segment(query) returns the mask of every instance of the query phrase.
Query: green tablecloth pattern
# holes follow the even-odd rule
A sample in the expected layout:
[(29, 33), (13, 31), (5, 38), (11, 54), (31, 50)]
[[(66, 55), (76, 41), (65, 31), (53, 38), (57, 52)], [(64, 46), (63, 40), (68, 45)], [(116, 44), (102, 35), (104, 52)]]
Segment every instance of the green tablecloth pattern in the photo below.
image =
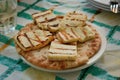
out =
[[(55, 0), (21, 0), (18, 4), (17, 24), (15, 33), (16, 32), (17, 32), (22, 28), (28, 23), (33, 21), (31, 17), (31, 14), (35, 12), (44, 11), (52, 7), (57, 5), (54, 10), (54, 13), (58, 15), (62, 15), (66, 13), (67, 12), (76, 10), (77, 11), (87, 14), (88, 18), (88, 22), (89, 21), (94, 18), (94, 19), (92, 22), (92, 24), (96, 25), (104, 30), (104, 33), (108, 41), (108, 43), (106, 51), (101, 59), (95, 64), (87, 68), (80, 71), (77, 71), (69, 73), (51, 73), (37, 70), (31, 67), (22, 61), (18, 55), (15, 49), (14, 41), (13, 40), (11, 34), (7, 35), (4, 35), (0, 34), (0, 47), (4, 46), (2, 45), (8, 46), (2, 49), (4, 49), (5, 50), (0, 49), (0, 80), (119, 80), (120, 78), (120, 34), (120, 14), (115, 14), (111, 12), (108, 12), (95, 8), (88, 4), (89, 3), (85, 0), (73, 0), (75, 1), (70, 0), (67, 4), (65, 1)], [(8, 44), (9, 45), (4, 45), (6, 44)]]

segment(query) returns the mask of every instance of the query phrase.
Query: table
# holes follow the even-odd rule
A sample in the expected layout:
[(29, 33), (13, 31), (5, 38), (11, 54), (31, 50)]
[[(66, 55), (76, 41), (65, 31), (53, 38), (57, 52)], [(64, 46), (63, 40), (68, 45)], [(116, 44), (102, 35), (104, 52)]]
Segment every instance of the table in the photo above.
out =
[(12, 38), (12, 34), (6, 35), (4, 35), (0, 34), (0, 80), (120, 80), (120, 19), (120, 14), (115, 14), (111, 12), (104, 11), (93, 7), (88, 4), (86, 0), (73, 0), (75, 1), (69, 0), (69, 2), (67, 3), (65, 2), (66, 0), (60, 2), (60, 0), (20, 0), (18, 3), (18, 10), (16, 31), (14, 31), (17, 32), (22, 28), (24, 27), (26, 23), (32, 22), (32, 19), (30, 15), (35, 12), (42, 11), (44, 11), (55, 6), (54, 13), (57, 14), (62, 15), (66, 13), (67, 12), (76, 10), (83, 13), (87, 14), (88, 18), (88, 22), (89, 21), (93, 22), (91, 23), (103, 29), (105, 31), (103, 32), (106, 37), (108, 42), (106, 50), (100, 60), (96, 62), (97, 63), (87, 68), (80, 71), (77, 71), (69, 73), (53, 73), (37, 70), (31, 67), (22, 61), (19, 56), (18, 56), (16, 51), (15, 48), (14, 42)]

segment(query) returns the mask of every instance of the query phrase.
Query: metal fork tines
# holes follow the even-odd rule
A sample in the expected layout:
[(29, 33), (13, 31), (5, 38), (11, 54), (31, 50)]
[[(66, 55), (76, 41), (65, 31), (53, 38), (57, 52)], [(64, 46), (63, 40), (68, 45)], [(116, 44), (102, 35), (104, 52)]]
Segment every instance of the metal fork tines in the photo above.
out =
[(119, 9), (118, 1), (116, 0), (110, 0), (110, 10), (115, 13), (118, 13), (118, 7)]

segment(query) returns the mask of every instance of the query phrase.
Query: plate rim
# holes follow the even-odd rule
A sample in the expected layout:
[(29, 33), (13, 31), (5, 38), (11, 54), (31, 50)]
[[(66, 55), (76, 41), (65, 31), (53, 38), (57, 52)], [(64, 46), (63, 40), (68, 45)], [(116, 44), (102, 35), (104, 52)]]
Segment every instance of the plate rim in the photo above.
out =
[[(109, 5), (106, 5), (98, 2), (94, 0), (88, 0), (89, 3), (94, 4), (92, 5), (91, 6), (102, 9), (102, 10), (109, 11), (110, 13), (110, 9)], [(120, 9), (117, 11), (120, 12)]]
[[(65, 69), (65, 70), (52, 70), (52, 69), (46, 69), (46, 68), (39, 67), (33, 64), (28, 61), (25, 58), (19, 54), (20, 58), (26, 63), (30, 66), (36, 69), (38, 69), (38, 70), (46, 71), (46, 72), (53, 72), (53, 73), (68, 73), (68, 72), (74, 72), (74, 71), (78, 71), (88, 67), (94, 64), (97, 61), (101, 58), (101, 56), (104, 54), (104, 51), (106, 50), (106, 46), (107, 46), (107, 41), (104, 35), (103, 35), (103, 33), (100, 32), (101, 31), (99, 27), (97, 27), (97, 25), (94, 25), (95, 24), (89, 23), (88, 21), (87, 24), (89, 24), (92, 25), (97, 31), (99, 34), (101, 38), (101, 45), (99, 51), (93, 57), (89, 59), (89, 61), (85, 64), (79, 67), (71, 68), (71, 69)], [(97, 27), (97, 28), (96, 27)]]

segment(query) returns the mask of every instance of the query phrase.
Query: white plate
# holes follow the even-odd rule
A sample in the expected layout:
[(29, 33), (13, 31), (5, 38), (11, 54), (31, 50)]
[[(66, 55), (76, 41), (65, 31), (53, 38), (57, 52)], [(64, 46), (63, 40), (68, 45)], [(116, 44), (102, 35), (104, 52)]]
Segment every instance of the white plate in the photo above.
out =
[(92, 0), (95, 1), (101, 4), (105, 5), (109, 5), (110, 0)]
[(90, 0), (87, 1), (91, 4), (93, 4), (91, 5), (95, 7), (103, 10), (110, 11), (110, 7), (108, 6), (101, 5), (98, 3), (93, 2)]
[[(22, 60), (26, 62), (26, 63), (32, 67), (37, 69), (40, 70), (49, 72), (60, 73), (71, 72), (80, 70), (88, 67), (95, 63), (99, 58), (100, 60), (100, 58), (104, 52), (106, 48), (107, 42), (105, 37), (102, 33), (102, 29), (101, 29), (98, 27), (94, 25), (93, 25), (96, 29), (100, 35), (100, 36), (102, 40), (101, 46), (99, 51), (87, 62), (88, 63), (84, 65), (79, 67), (69, 69), (63, 70), (53, 70), (47, 69), (40, 67), (37, 66), (32, 64), (33, 63), (28, 62), (24, 57), (20, 56)], [(91, 23), (87, 23), (90, 24), (91, 26)]]
[[(87, 0), (91, 5), (97, 8), (99, 8), (103, 10), (110, 11), (110, 4), (109, 6), (108, 2), (107, 0), (104, 4), (104, 0), (103, 2), (100, 0)], [(119, 11), (120, 13), (120, 8)], [(108, 4), (108, 5), (107, 6), (107, 4)], [(120, 6), (119, 5), (119, 7), (120, 7)]]
[[(110, 5), (110, 1), (112, 0), (90, 0), (95, 2), (98, 3), (99, 3), (103, 5), (109, 6)], [(120, 5), (120, 0), (117, 0), (119, 4)], [(120, 7), (120, 6), (119, 6), (119, 7)]]

